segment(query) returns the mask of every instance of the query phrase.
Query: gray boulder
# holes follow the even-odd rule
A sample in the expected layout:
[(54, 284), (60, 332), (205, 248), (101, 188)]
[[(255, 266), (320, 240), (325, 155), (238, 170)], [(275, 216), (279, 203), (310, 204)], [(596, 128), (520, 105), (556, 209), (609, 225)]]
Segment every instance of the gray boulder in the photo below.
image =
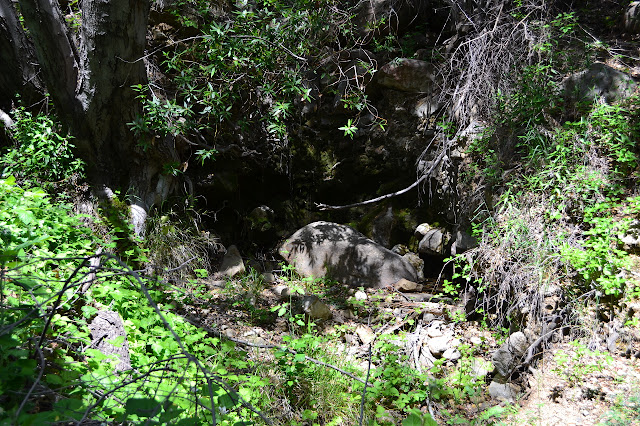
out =
[(103, 311), (102, 309), (88, 326), (92, 339), (92, 344), (101, 352), (106, 355), (112, 356), (119, 361), (115, 367), (115, 371), (129, 370), (131, 367), (130, 355), (127, 337), (123, 322), (119, 314), (113, 311)]
[(283, 243), (279, 250), (280, 255), (302, 275), (309, 277), (327, 277), (354, 287), (389, 287), (403, 278), (413, 282), (417, 281), (416, 269), (404, 258), (369, 239), (351, 227), (329, 222), (320, 221), (312, 223), (295, 232), (292, 236)]
[(602, 63), (594, 63), (588, 69), (574, 74), (566, 78), (563, 82), (565, 97), (569, 102), (584, 101), (593, 101), (602, 98), (608, 103), (612, 103), (627, 98), (635, 91), (637, 84), (630, 76), (607, 65)]
[(420, 224), (416, 230), (416, 235), (422, 235), (418, 248), (419, 253), (430, 255), (441, 255), (446, 254), (451, 238), (451, 234), (443, 228), (432, 228), (427, 224)]
[(628, 6), (625, 12), (623, 20), (624, 30), (632, 34), (640, 33), (640, 1), (632, 1)]
[(492, 398), (503, 401), (510, 402), (514, 402), (518, 395), (520, 389), (516, 386), (510, 383), (499, 383), (495, 381), (492, 381), (488, 389), (489, 394)]
[(233, 277), (237, 275), (245, 273), (245, 266), (242, 258), (238, 249), (234, 244), (228, 248), (226, 253), (223, 259), (219, 274), (224, 277)]
[(304, 313), (312, 320), (326, 320), (332, 318), (332, 313), (329, 307), (324, 303), (315, 295), (305, 296), (302, 300), (302, 308)]
[(451, 247), (451, 254), (454, 255), (462, 253), (470, 249), (474, 248), (478, 246), (477, 240), (472, 236), (466, 233), (467, 232), (457, 231), (455, 239)]

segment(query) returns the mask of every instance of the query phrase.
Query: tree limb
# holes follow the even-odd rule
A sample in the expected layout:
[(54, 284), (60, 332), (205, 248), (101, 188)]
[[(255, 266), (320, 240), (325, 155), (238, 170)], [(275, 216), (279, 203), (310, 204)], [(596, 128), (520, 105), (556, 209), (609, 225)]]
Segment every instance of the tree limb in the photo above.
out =
[[(218, 330), (213, 329), (197, 322), (187, 317), (181, 316), (184, 319), (193, 325), (204, 330), (213, 335), (219, 338), (231, 341), (242, 346), (266, 349), (276, 349), (284, 351), (297, 356), (299, 352), (281, 345), (253, 343), (230, 337)], [(332, 364), (327, 363), (308, 356), (304, 354), (306, 360), (325, 367), (333, 369), (357, 381), (366, 385), (366, 381)]]
[(423, 173), (421, 177), (408, 187), (396, 192), (387, 194), (379, 197), (361, 202), (338, 206), (334, 206), (321, 203), (316, 203), (315, 205), (317, 209), (321, 211), (334, 210), (340, 210), (377, 203), (386, 199), (398, 196), (408, 192), (417, 186), (428, 177), (429, 177), (445, 156), (445, 149), (444, 148), (433, 162), (429, 170)]

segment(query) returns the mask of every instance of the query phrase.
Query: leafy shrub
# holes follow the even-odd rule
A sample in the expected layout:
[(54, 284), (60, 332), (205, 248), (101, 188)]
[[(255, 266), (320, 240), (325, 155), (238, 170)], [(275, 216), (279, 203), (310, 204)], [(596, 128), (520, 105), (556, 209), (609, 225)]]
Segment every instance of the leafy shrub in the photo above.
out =
[(53, 119), (46, 115), (38, 115), (34, 116), (23, 108), (15, 108), (14, 113), (15, 127), (11, 130), (15, 142), (14, 146), (4, 151), (0, 157), (0, 176), (4, 177), (13, 176), (19, 181), (29, 186), (49, 186), (67, 181), (74, 177), (83, 177), (84, 163), (74, 156), (71, 137), (62, 135), (60, 125)]

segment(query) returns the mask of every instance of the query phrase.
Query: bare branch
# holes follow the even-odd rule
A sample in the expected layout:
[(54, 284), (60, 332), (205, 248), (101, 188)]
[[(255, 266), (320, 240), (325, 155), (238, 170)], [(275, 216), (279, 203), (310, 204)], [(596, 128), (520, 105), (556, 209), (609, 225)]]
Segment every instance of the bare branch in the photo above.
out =
[(439, 155), (432, 163), (431, 167), (427, 171), (423, 173), (421, 177), (408, 187), (396, 192), (387, 194), (379, 197), (361, 202), (338, 206), (334, 206), (320, 203), (316, 203), (316, 208), (321, 211), (346, 209), (366, 205), (372, 204), (394, 197), (404, 194), (411, 190), (417, 186), (428, 177), (430, 176), (435, 169), (440, 163), (444, 157), (446, 150), (442, 149)]

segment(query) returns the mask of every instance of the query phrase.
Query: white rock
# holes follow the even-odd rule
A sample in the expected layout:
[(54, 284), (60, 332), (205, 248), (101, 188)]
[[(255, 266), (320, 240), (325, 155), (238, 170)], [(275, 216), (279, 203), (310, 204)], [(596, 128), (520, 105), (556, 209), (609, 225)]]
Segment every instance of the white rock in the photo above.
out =
[(450, 339), (449, 336), (441, 336), (439, 337), (434, 337), (428, 341), (428, 347), (430, 351), (434, 356), (439, 357), (450, 347), (449, 343)]
[(360, 290), (359, 290), (355, 292), (354, 296), (355, 300), (360, 301), (364, 301), (368, 299), (367, 295), (364, 291)]
[(245, 266), (242, 258), (238, 249), (234, 244), (228, 248), (226, 253), (223, 259), (221, 268), (220, 269), (220, 273), (222, 276), (233, 277), (237, 275), (245, 272)]
[(461, 354), (459, 350), (453, 347), (449, 348), (443, 352), (442, 357), (449, 360), (453, 361), (461, 358)]
[(417, 286), (418, 286), (416, 282), (411, 281), (404, 278), (402, 278), (394, 284), (394, 288), (398, 291), (411, 292), (416, 290)]
[(368, 326), (361, 324), (355, 330), (358, 336), (363, 343), (363, 344), (367, 345), (375, 339), (375, 334), (372, 329)]
[(480, 345), (482, 344), (482, 340), (481, 338), (476, 336), (473, 336), (469, 338), (470, 343), (476, 346)]
[(434, 325), (430, 326), (427, 331), (429, 337), (433, 338), (443, 336), (443, 332), (440, 329), (440, 328)]

